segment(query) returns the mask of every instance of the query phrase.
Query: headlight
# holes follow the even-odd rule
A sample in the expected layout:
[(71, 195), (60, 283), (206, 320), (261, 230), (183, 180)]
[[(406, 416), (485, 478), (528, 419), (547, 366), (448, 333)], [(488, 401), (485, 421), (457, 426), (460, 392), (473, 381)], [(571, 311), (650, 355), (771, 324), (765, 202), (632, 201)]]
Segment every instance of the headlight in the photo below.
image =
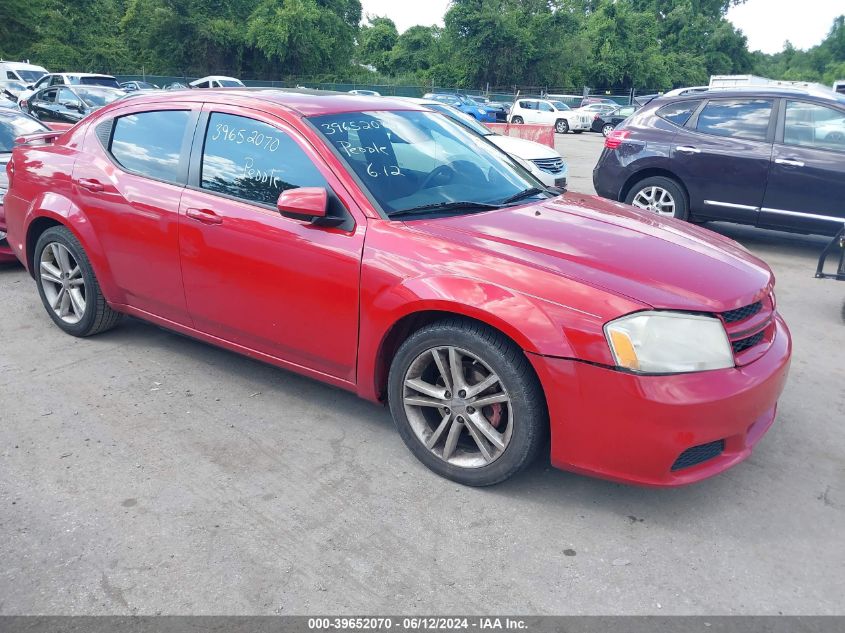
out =
[(722, 322), (714, 317), (668, 312), (640, 312), (619, 319), (605, 325), (605, 334), (618, 367), (645, 374), (685, 373), (730, 368), (734, 366), (732, 347)]

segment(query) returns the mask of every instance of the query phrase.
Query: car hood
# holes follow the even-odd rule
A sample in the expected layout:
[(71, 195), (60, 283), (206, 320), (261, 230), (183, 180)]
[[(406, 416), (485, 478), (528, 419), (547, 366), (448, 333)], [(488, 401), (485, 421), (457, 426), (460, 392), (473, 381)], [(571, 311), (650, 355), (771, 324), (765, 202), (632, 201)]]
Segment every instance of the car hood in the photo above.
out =
[(768, 266), (734, 241), (707, 230), (596, 197), (572, 193), (538, 203), (469, 215), (411, 222), (408, 227), (476, 249), (483, 249), (505, 259), (544, 269), (640, 302), (655, 308), (711, 312), (727, 311), (753, 303), (771, 291), (774, 279)]
[(562, 157), (556, 151), (545, 145), (533, 141), (507, 136), (495, 134), (485, 137), (490, 141), (507, 153), (525, 160), (553, 159)]

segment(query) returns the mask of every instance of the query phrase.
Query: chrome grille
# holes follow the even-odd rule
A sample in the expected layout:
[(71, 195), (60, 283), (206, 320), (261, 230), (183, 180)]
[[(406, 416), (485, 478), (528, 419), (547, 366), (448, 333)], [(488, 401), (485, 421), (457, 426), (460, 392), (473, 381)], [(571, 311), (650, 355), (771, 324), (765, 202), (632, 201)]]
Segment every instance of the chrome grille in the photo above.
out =
[(538, 159), (531, 161), (541, 170), (547, 173), (556, 174), (563, 172), (565, 165), (563, 159), (558, 157), (559, 158), (542, 159)]

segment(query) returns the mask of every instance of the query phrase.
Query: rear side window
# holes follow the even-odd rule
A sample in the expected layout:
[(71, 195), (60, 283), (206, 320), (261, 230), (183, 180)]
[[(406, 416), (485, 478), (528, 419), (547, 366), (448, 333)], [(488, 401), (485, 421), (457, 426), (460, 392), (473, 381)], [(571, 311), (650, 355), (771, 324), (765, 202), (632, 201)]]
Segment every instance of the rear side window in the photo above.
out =
[(118, 118), (115, 123), (110, 148), (111, 154), (120, 165), (130, 171), (156, 179), (174, 182), (178, 182), (180, 178), (179, 167), (183, 142), (190, 115), (189, 111), (177, 110), (168, 110), (133, 114)]
[(684, 126), (701, 104), (699, 99), (694, 101), (684, 101), (664, 106), (657, 111), (658, 116), (679, 126)]
[(786, 108), (784, 139), (784, 144), (832, 150), (845, 151), (845, 111), (839, 110), (816, 104), (788, 100)]
[(772, 101), (764, 99), (748, 99), (746, 100), (716, 100), (708, 102), (699, 115), (697, 126), (698, 131), (712, 135), (761, 141), (765, 141), (768, 133), (773, 105)]
[(206, 132), (202, 159), (201, 188), (265, 205), (275, 205), (280, 194), (285, 190), (303, 187), (328, 187), (324, 178), (312, 161), (290, 136), (273, 126), (241, 116), (219, 113), (212, 113)]
[(80, 85), (93, 85), (120, 88), (120, 85), (116, 79), (105, 77), (88, 77), (83, 76), (79, 80)]

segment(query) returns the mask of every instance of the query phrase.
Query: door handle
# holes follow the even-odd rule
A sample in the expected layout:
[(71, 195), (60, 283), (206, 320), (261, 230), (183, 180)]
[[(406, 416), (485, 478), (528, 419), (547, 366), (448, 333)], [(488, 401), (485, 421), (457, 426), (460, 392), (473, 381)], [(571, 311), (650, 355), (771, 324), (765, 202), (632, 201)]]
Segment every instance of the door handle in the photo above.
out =
[(675, 150), (682, 153), (691, 154), (700, 154), (701, 150), (695, 147), (689, 146), (678, 146)]
[(789, 159), (779, 158), (775, 160), (776, 164), (794, 167), (804, 167), (806, 164), (802, 161), (794, 159)]
[(222, 224), (223, 220), (211, 210), (205, 209), (190, 208), (186, 210), (186, 216), (207, 225), (217, 225)]
[(81, 178), (76, 181), (76, 184), (82, 188), (92, 192), (100, 192), (104, 191), (105, 187), (102, 183), (94, 179)]

